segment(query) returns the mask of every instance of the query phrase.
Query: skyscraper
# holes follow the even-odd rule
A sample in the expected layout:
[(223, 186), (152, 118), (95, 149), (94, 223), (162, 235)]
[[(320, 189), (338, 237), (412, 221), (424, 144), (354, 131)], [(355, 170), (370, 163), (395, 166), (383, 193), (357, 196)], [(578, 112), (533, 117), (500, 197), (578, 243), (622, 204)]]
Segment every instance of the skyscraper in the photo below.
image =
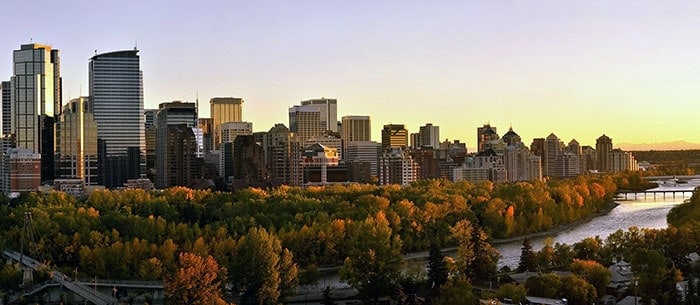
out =
[(2, 111), (2, 116), (0, 140), (0, 156), (6, 152), (10, 148), (14, 146), (14, 138), (12, 134), (12, 129), (11, 120), (12, 116), (11, 107), (12, 103), (11, 94), (11, 81), (3, 81), (0, 85), (2, 101), (1, 107)]
[(221, 137), (221, 125), (230, 122), (242, 122), (242, 105), (245, 101), (241, 98), (227, 97), (215, 97), (210, 99), (210, 113), (212, 121), (214, 150), (219, 150), (222, 142)]
[(41, 155), (41, 180), (51, 180), (54, 176), (54, 132), (53, 127), (55, 115), (60, 114), (61, 102), (61, 84), (59, 51), (54, 49), (47, 45), (33, 44), (24, 44), (20, 49), (13, 52), (13, 75), (11, 79), (11, 127), (17, 147), (26, 148)]
[(336, 132), (338, 131), (337, 124), (337, 100), (335, 99), (323, 98), (318, 99), (314, 99), (302, 101), (301, 104), (303, 106), (309, 106), (314, 108), (318, 110), (320, 114), (320, 119), (319, 124), (322, 132), (329, 130)]
[(134, 49), (104, 53), (93, 56), (89, 63), (89, 84), (90, 94), (94, 107), (94, 117), (97, 124), (98, 154), (101, 182), (108, 188), (121, 186), (129, 179), (140, 178), (141, 168), (145, 166), (146, 146), (142, 75), (138, 50)]
[(383, 126), (382, 133), (382, 151), (385, 152), (392, 148), (396, 148), (405, 149), (408, 147), (408, 132), (403, 124), (388, 124)]
[(499, 139), (497, 132), (497, 128), (489, 125), (491, 124), (485, 124), (481, 127), (477, 127), (477, 152), (482, 152), (485, 148), (484, 149), (485, 143), (490, 141)]
[[(371, 141), (371, 122), (369, 116), (343, 116), (341, 119), (342, 123), (341, 138), (343, 142), (343, 154), (346, 154), (349, 144), (353, 142), (361, 141), (365, 142), (367, 141)], [(344, 155), (342, 159), (346, 159), (347, 155)]]
[(596, 145), (597, 161), (598, 162), (597, 169), (600, 172), (605, 172), (610, 170), (610, 166), (608, 163), (608, 155), (613, 149), (612, 139), (603, 134), (603, 135), (599, 137), (596, 141)]
[[(156, 146), (156, 187), (163, 188), (178, 185), (184, 186), (188, 181), (183, 179), (183, 177), (171, 177), (172, 174), (180, 173), (181, 169), (174, 168), (186, 164), (190, 164), (176, 157), (183, 157), (189, 160), (193, 156), (197, 156), (197, 141), (195, 132), (187, 129), (193, 129), (198, 127), (197, 111), (194, 103), (188, 103), (176, 101), (169, 103), (160, 103), (157, 117)], [(171, 144), (177, 142), (187, 146), (187, 149)]]
[(435, 126), (430, 123), (428, 123), (424, 126), (419, 127), (419, 131), (420, 147), (426, 147), (428, 146), (434, 149), (439, 149), (440, 143), (439, 126)]
[(92, 103), (88, 97), (81, 97), (73, 99), (63, 107), (62, 113), (58, 117), (55, 125), (56, 137), (55, 156), (57, 168), (57, 177), (64, 179), (76, 178), (82, 180), (85, 185), (95, 185), (99, 183), (98, 177), (97, 146), (97, 126), (94, 119)]
[(310, 138), (321, 135), (324, 131), (320, 126), (320, 122), (321, 114), (317, 107), (307, 106), (294, 106), (289, 109), (289, 123), (290, 125), (289, 130), (294, 133), (299, 142), (303, 144)]

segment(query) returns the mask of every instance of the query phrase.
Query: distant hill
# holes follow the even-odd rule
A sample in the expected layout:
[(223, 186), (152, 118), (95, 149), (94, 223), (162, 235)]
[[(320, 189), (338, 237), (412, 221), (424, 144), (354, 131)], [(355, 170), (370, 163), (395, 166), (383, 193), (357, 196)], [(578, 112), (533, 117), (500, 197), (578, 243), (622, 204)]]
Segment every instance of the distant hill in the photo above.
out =
[(689, 150), (700, 150), (700, 143), (693, 143), (685, 141), (672, 141), (674, 142), (651, 143), (636, 144), (628, 143), (621, 143), (615, 146), (627, 151), (649, 151), (653, 150), (658, 151), (666, 151)]

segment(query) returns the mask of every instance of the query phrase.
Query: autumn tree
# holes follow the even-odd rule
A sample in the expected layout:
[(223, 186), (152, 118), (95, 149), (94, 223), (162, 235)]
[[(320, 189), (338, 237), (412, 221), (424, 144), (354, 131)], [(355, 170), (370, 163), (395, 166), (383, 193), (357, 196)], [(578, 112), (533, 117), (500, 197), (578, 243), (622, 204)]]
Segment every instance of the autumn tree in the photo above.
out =
[(439, 246), (433, 243), (430, 248), (429, 254), (428, 271), (428, 283), (432, 288), (437, 289), (441, 286), (447, 281), (448, 277), (448, 271), (447, 264), (445, 261), (445, 257), (441, 251)]
[(403, 260), (401, 253), (401, 239), (397, 236), (392, 236), (392, 231), (384, 214), (380, 210), (375, 217), (369, 217), (363, 222), (355, 223), (349, 233), (349, 242), (353, 247), (340, 270), (340, 279), (346, 282), (359, 291), (359, 297), (366, 302), (377, 301), (379, 297), (390, 294), (396, 287), (397, 281), (400, 277)]
[(204, 258), (196, 254), (183, 252), (179, 256), (178, 269), (174, 274), (166, 276), (163, 283), (167, 301), (171, 304), (176, 305), (223, 305), (228, 304), (223, 299), (221, 293), (221, 283), (225, 278), (225, 269), (220, 267), (216, 261), (211, 255)]
[(488, 237), (480, 227), (473, 224), (468, 220), (464, 219), (456, 223), (451, 229), (452, 237), (458, 241), (457, 258), (459, 267), (462, 273), (469, 278), (487, 278), (496, 273), (497, 263), (500, 255), (496, 249), (491, 246), (487, 241)]
[(468, 280), (462, 276), (450, 280), (440, 288), (440, 296), (431, 304), (438, 305), (475, 305), (479, 304), (479, 299), (472, 291), (472, 287)]
[(262, 228), (251, 228), (249, 232), (238, 241), (237, 254), (232, 264), (230, 271), (235, 290), (241, 293), (241, 304), (278, 304), (296, 288), (297, 278), (297, 267), (293, 260), (291, 252), (287, 248), (282, 248), (279, 239)]
[(600, 297), (605, 294), (605, 290), (610, 281), (611, 275), (610, 270), (599, 263), (595, 261), (574, 259), (574, 260), (570, 267), (571, 272), (583, 278), (596, 288), (597, 296)]

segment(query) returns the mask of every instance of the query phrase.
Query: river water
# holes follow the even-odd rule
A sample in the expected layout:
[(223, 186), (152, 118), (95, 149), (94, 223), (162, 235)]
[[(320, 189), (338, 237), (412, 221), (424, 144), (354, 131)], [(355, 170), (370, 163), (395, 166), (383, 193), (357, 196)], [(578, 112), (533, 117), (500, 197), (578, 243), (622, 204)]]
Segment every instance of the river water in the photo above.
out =
[[(599, 236), (603, 241), (611, 234), (621, 229), (626, 230), (631, 227), (658, 229), (667, 227), (666, 217), (671, 208), (690, 198), (691, 194), (687, 192), (700, 184), (700, 179), (695, 179), (686, 184), (670, 185), (659, 181), (660, 187), (651, 190), (666, 191), (686, 191), (685, 196), (677, 192), (674, 198), (672, 193), (667, 193), (665, 199), (662, 194), (657, 194), (656, 198), (649, 193), (645, 198), (643, 193), (638, 194), (637, 199), (631, 200), (619, 201), (617, 206), (608, 213), (597, 217), (588, 222), (582, 223), (557, 233), (531, 238), (531, 244), (534, 251), (539, 251), (543, 246), (546, 238), (551, 237), (555, 243), (565, 243), (570, 245), (589, 237)], [(501, 255), (499, 262), (499, 267), (508, 266), (512, 269), (517, 267), (521, 255), (522, 240), (507, 242), (494, 245)], [(347, 284), (339, 281), (337, 274), (331, 274), (322, 277), (316, 285), (301, 287), (300, 291), (318, 291), (329, 285), (337, 289), (349, 288)], [(427, 259), (427, 252), (409, 254), (404, 257), (408, 259)], [(456, 251), (446, 251), (445, 255), (454, 256)]]

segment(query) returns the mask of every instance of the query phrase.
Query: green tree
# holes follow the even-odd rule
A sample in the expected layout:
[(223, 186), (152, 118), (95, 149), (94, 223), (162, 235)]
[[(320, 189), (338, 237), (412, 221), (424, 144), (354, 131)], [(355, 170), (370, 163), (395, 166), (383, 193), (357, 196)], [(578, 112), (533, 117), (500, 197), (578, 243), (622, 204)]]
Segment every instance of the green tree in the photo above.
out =
[(479, 303), (479, 299), (472, 291), (472, 287), (467, 278), (461, 277), (451, 279), (444, 285), (440, 289), (440, 296), (432, 303), (435, 305), (475, 305)]
[(163, 283), (167, 302), (174, 305), (225, 305), (228, 303), (223, 300), (220, 289), (221, 282), (225, 277), (225, 269), (221, 268), (212, 256), (202, 257), (192, 253), (181, 253), (179, 256), (178, 269), (174, 274), (166, 276)]
[(355, 227), (351, 229), (349, 240), (352, 249), (340, 270), (340, 279), (348, 283), (359, 291), (359, 297), (365, 302), (377, 301), (379, 297), (390, 294), (396, 287), (397, 281), (400, 277), (403, 260), (401, 253), (401, 239), (397, 236), (393, 236), (383, 212), (379, 211), (376, 217), (369, 217), (363, 222), (355, 223)]
[(562, 277), (560, 291), (557, 296), (565, 298), (568, 300), (568, 304), (573, 305), (585, 305), (592, 304), (596, 299), (596, 288), (585, 280), (577, 276), (568, 276), (563, 278)]
[(537, 266), (537, 262), (536, 257), (531, 245), (529, 237), (525, 237), (521, 249), (521, 255), (518, 267), (519, 272), (531, 271), (535, 271)]
[(447, 264), (445, 261), (445, 257), (437, 244), (433, 243), (430, 248), (429, 254), (428, 271), (428, 283), (432, 288), (437, 289), (441, 286), (447, 281), (448, 277), (448, 271)]
[(525, 300), (526, 292), (524, 285), (519, 285), (507, 283), (508, 284), (501, 285), (496, 292), (496, 297), (501, 300), (506, 299), (510, 299), (514, 303), (519, 303)]
[(556, 274), (551, 273), (547, 273), (536, 276), (531, 277), (526, 280), (525, 287), (529, 295), (551, 298), (556, 298), (559, 294), (562, 284), (562, 280), (560, 276)]
[(251, 228), (249, 232), (237, 242), (237, 253), (230, 270), (231, 279), (234, 284), (234, 289), (242, 294), (241, 299), (241, 304), (277, 304), (283, 301), (283, 297), (289, 295), (296, 286), (297, 280), (297, 268), (292, 259), (291, 252), (282, 248), (279, 239), (262, 228)]
[(583, 278), (595, 287), (597, 296), (601, 297), (605, 294), (605, 290), (610, 281), (611, 275), (610, 270), (599, 263), (595, 261), (574, 259), (574, 260), (570, 267), (571, 271), (575, 274)]

